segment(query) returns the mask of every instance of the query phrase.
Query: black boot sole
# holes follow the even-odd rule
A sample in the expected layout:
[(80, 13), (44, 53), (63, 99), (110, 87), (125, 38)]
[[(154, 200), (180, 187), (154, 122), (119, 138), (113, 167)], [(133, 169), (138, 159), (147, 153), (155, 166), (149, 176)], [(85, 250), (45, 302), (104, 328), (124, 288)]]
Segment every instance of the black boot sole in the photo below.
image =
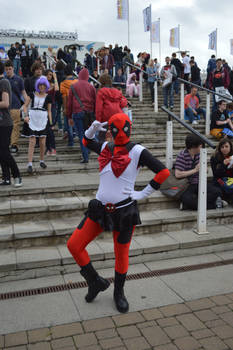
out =
[(124, 298), (120, 297), (121, 298), (114, 297), (115, 304), (117, 309), (120, 313), (127, 313), (129, 310), (129, 305), (127, 300), (124, 296)]

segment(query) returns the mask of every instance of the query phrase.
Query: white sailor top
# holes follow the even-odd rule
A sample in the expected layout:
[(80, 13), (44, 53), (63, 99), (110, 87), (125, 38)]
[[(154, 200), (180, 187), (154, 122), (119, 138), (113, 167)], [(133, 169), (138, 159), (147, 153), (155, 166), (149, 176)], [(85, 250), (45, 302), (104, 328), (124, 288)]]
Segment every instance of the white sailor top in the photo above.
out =
[[(85, 146), (99, 154), (100, 174), (100, 181), (98, 190), (95, 198), (100, 201), (104, 205), (108, 203), (116, 204), (128, 198), (128, 195), (123, 193), (125, 188), (134, 189), (136, 178), (142, 166), (146, 166), (155, 173), (158, 174), (150, 181), (150, 185), (156, 190), (159, 189), (160, 185), (163, 181), (163, 173), (168, 171), (162, 163), (158, 160), (144, 147), (139, 144), (135, 144), (130, 141), (126, 146), (122, 146), (122, 149), (126, 151), (125, 155), (128, 160), (128, 164), (126, 164), (121, 171), (116, 174), (117, 166), (121, 166), (120, 161), (117, 163), (114, 158), (113, 149), (109, 157), (109, 151), (115, 144), (106, 142), (100, 143), (93, 140), (90, 140), (85, 137), (83, 142)], [(103, 165), (103, 159), (105, 162)]]

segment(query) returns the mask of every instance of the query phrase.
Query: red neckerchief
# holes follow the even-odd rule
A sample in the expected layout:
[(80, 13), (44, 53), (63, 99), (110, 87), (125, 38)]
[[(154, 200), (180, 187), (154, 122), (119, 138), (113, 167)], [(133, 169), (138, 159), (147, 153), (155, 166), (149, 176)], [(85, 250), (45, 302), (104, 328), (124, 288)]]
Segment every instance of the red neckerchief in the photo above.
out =
[(112, 170), (115, 176), (118, 177), (124, 172), (131, 160), (129, 156), (128, 150), (124, 147), (118, 152), (114, 155), (112, 153), (109, 149), (107, 145), (98, 157), (99, 165), (99, 171), (101, 172), (106, 165), (111, 161), (111, 164)]

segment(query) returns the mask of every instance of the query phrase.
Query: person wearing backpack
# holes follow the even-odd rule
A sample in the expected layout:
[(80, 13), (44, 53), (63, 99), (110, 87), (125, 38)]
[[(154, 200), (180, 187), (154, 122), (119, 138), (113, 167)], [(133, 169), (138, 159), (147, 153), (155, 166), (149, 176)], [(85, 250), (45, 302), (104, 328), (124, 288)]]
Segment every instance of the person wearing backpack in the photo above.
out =
[(88, 163), (89, 157), (89, 152), (87, 148), (83, 145), (82, 140), (84, 136), (84, 122), (85, 112), (91, 113), (94, 117), (96, 97), (96, 89), (88, 82), (89, 78), (89, 74), (88, 69), (84, 68), (79, 72), (78, 82), (72, 85), (69, 91), (68, 101), (67, 108), (67, 114), (69, 121), (69, 125), (74, 127), (78, 135), (83, 158), (80, 163)]

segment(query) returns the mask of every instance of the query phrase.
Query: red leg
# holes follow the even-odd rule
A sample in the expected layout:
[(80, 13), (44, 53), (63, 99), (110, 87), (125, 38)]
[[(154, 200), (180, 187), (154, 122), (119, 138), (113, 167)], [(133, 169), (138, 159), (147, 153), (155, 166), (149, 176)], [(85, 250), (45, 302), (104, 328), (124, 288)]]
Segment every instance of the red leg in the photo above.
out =
[(85, 248), (92, 241), (100, 234), (103, 230), (99, 224), (94, 222), (89, 218), (87, 218), (82, 228), (80, 229), (77, 228), (69, 239), (67, 243), (67, 246), (70, 252), (79, 266), (83, 266), (87, 265), (90, 261), (90, 259), (88, 253)]
[(123, 244), (118, 242), (117, 240), (120, 233), (116, 231), (113, 231), (114, 244), (115, 260), (115, 271), (121, 274), (123, 274), (127, 273), (128, 269), (129, 259), (129, 250), (135, 226), (134, 225), (132, 232), (131, 238), (129, 242)]

